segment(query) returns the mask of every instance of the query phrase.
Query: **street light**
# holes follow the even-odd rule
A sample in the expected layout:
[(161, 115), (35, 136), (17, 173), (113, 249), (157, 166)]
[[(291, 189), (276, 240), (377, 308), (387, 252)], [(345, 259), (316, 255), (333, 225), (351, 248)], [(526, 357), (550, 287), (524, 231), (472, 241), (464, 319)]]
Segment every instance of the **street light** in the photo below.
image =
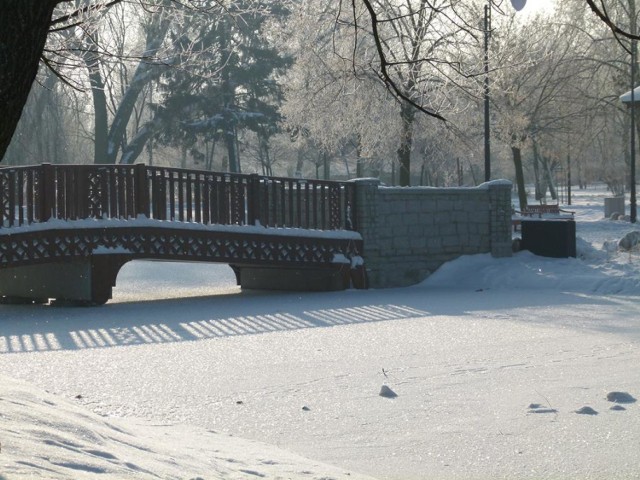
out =
[[(490, 139), (490, 99), (489, 76), (489, 43), (491, 28), (491, 0), (488, 0), (484, 8), (484, 71), (485, 75), (484, 82), (484, 132), (485, 174), (485, 182), (490, 181), (491, 175), (491, 162)], [(511, 4), (516, 11), (522, 10), (526, 4), (526, 0), (511, 0)]]
[(630, 218), (631, 223), (636, 223), (637, 219), (636, 184), (636, 159), (635, 136), (635, 108), (636, 100), (640, 95), (640, 87), (634, 87), (635, 83), (636, 70), (635, 63), (635, 42), (633, 42), (631, 52), (631, 90), (620, 96), (620, 100), (624, 103), (629, 104), (631, 120), (630, 137)]

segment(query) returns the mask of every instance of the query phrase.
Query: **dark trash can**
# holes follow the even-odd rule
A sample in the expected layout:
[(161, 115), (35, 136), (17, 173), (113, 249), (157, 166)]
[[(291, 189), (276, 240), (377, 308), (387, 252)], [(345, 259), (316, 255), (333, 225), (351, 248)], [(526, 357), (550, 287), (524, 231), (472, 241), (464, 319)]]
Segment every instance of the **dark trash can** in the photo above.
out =
[(548, 257), (561, 258), (576, 257), (576, 230), (575, 221), (571, 219), (529, 219), (521, 221), (521, 228), (522, 238), (521, 249), (528, 250), (536, 255)]

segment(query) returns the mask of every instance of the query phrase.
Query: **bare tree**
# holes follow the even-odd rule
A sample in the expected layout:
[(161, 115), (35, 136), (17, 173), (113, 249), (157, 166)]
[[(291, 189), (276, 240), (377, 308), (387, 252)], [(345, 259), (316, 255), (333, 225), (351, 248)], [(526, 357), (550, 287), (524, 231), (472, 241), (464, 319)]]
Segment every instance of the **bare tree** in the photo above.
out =
[[(47, 38), (63, 29), (78, 25), (105, 9), (124, 1), (122, 0), (4, 0), (0, 20), (0, 103), (3, 107), (3, 114), (0, 120), (0, 158), (4, 157), (37, 73), (40, 60), (55, 69), (55, 61), (43, 55)], [(354, 11), (359, 15), (361, 5), (368, 14), (368, 22), (360, 16), (354, 17), (354, 23), (363, 25), (371, 31), (378, 60), (378, 73), (381, 79), (399, 101), (408, 103), (419, 111), (436, 118), (444, 118), (431, 103), (432, 98), (427, 90), (416, 98), (407, 94), (406, 86), (410, 86), (410, 75), (403, 80), (398, 75), (401, 70), (409, 74), (425, 64), (437, 70), (439, 66), (444, 65), (455, 70), (456, 59), (448, 59), (440, 65), (440, 58), (431, 57), (429, 47), (416, 40), (415, 36), (400, 37), (393, 41), (392, 31), (402, 32), (407, 24), (419, 38), (431, 17), (436, 14), (445, 13), (444, 19), (448, 19), (458, 30), (456, 35), (462, 35), (473, 30), (459, 10), (469, 2), (446, 0), (386, 2), (379, 0), (353, 0)], [(609, 15), (609, 7), (623, 0), (584, 0), (589, 8), (616, 36), (636, 39), (640, 38), (634, 30)], [(431, 41), (439, 43), (452, 32), (437, 32), (442, 23), (431, 23), (432, 31), (436, 36)], [(186, 0), (181, 3), (206, 9), (211, 2), (204, 0)], [(402, 60), (394, 56), (394, 51), (406, 54)], [(401, 8), (403, 3), (411, 4), (411, 10)], [(157, 5), (156, 1), (150, 0), (145, 5)], [(405, 112), (405, 118), (411, 120), (411, 114)], [(119, 125), (113, 132), (119, 135)]]
[[(108, 54), (109, 49), (101, 40), (102, 35), (117, 39), (118, 32), (111, 29), (103, 34), (100, 29), (83, 24), (79, 44), (76, 50), (86, 68), (91, 88), (94, 110), (94, 126), (95, 144), (94, 163), (114, 164), (118, 162), (120, 156), (132, 151), (128, 141), (127, 130), (135, 111), (140, 95), (150, 82), (158, 78), (162, 72), (173, 61), (161, 49), (175, 15), (167, 9), (172, 3), (168, 0), (159, 0), (156, 6), (148, 6), (143, 9), (124, 11), (119, 12), (121, 16), (128, 15), (143, 19), (137, 27), (141, 27), (144, 45), (141, 53), (126, 53), (123, 44), (127, 41), (125, 32), (120, 33), (122, 38), (117, 42), (118, 55), (113, 56)], [(113, 70), (119, 72), (118, 78), (114, 78)], [(133, 75), (127, 74), (133, 66)], [(126, 63), (122, 58), (131, 59)]]

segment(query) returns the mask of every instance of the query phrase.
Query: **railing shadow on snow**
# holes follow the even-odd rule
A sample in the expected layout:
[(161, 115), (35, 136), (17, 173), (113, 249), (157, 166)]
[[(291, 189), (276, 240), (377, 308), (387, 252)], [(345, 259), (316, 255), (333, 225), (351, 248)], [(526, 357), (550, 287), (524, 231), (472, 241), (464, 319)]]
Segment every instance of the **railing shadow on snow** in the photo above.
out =
[[(516, 295), (501, 296), (498, 307), (495, 298), (483, 292), (467, 292), (472, 298), (466, 298), (460, 293), (412, 287), (391, 291), (354, 291), (339, 297), (332, 293), (293, 293), (254, 291), (244, 291), (196, 297), (114, 303), (97, 310), (44, 306), (31, 307), (0, 305), (0, 355), (39, 352), (109, 348), (121, 346), (146, 345), (199, 341), (228, 337), (260, 334), (414, 319), (445, 321), (447, 316), (468, 318), (475, 322), (490, 319), (556, 326), (620, 335), (629, 338), (638, 336), (638, 328), (627, 319), (637, 317), (637, 298), (589, 297), (576, 292), (531, 292), (526, 298)], [(569, 312), (591, 308), (595, 305), (601, 305), (621, 311), (619, 318), (597, 319), (590, 323), (579, 314), (580, 319), (566, 317), (520, 315), (512, 313), (523, 309), (552, 308), (565, 309)]]
[[(269, 333), (416, 318), (426, 316), (428, 312), (400, 304), (393, 304), (337, 306), (333, 308), (286, 309), (260, 308), (265, 301), (270, 305), (295, 304), (299, 296), (295, 294), (262, 292), (242, 292), (205, 297), (161, 300), (146, 302), (115, 303), (97, 311), (84, 309), (57, 307), (30, 307), (29, 311), (19, 306), (0, 306), (0, 354), (74, 350), (195, 341), (235, 336), (265, 334)], [(307, 294), (318, 300), (317, 306), (323, 305), (322, 294)], [(257, 313), (257, 310), (274, 310), (267, 313)], [(257, 301), (250, 307), (251, 297)]]

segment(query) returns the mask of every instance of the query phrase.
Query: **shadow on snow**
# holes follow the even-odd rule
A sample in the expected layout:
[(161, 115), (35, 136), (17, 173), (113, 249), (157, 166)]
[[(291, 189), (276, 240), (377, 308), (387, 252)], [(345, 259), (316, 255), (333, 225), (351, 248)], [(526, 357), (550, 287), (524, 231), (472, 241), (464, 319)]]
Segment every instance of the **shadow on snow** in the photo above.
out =
[[(446, 316), (470, 317), (473, 321), (487, 317), (486, 311), (495, 313), (495, 318), (500, 318), (499, 312), (507, 309), (583, 305), (610, 305), (616, 303), (616, 309), (624, 308), (624, 304), (609, 298), (595, 298), (580, 294), (543, 291), (506, 295), (489, 291), (473, 291), (465, 292), (417, 287), (402, 289), (358, 291), (335, 293), (308, 293), (240, 292), (221, 295), (109, 304), (99, 308), (76, 308), (41, 306), (18, 306), (0, 305), (0, 354), (71, 350), (206, 340), (224, 337), (261, 334), (294, 330), (421, 318), (427, 321), (446, 321)], [(609, 319), (602, 323), (584, 324), (564, 323), (572, 327), (626, 334), (627, 325)], [(534, 316), (525, 320), (533, 323), (563, 324), (563, 319)], [(522, 318), (508, 316), (508, 320), (522, 322)]]

